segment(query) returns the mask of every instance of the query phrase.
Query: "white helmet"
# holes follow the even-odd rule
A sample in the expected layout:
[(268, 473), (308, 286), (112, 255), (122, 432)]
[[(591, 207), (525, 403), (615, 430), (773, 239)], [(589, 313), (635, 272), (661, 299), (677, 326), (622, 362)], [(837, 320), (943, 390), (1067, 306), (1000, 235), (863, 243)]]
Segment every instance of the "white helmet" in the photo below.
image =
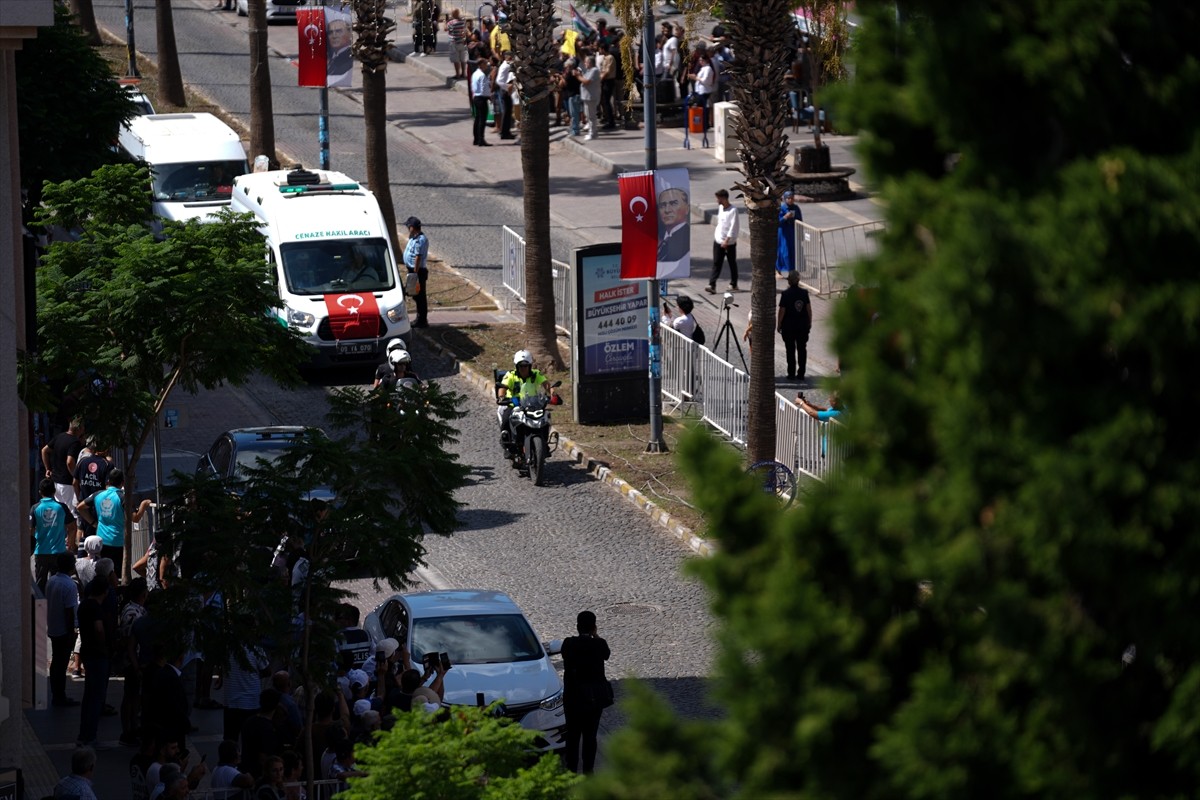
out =
[(407, 349), (405, 342), (400, 338), (395, 338), (389, 342), (386, 348), (386, 352), (390, 357), (390, 354), (397, 350), (406, 351)]
[(394, 366), (402, 363), (405, 364), (410, 364), (412, 359), (409, 353), (405, 350), (401, 349), (397, 349), (388, 354), (388, 360), (390, 364)]
[(529, 351), (524, 349), (516, 351), (513, 357), (514, 366), (519, 366), (522, 362), (532, 367), (532, 357)]

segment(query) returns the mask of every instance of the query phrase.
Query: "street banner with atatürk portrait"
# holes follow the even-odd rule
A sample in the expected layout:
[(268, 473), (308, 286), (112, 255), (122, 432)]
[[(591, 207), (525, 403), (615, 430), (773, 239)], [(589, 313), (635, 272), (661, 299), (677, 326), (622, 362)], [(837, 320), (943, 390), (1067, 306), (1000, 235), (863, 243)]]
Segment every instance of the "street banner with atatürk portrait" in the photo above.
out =
[(621, 275), (622, 280), (671, 279), (688, 277), (690, 273), (690, 184), (687, 169), (668, 169), (619, 174), (619, 189), (622, 207), (622, 242)]

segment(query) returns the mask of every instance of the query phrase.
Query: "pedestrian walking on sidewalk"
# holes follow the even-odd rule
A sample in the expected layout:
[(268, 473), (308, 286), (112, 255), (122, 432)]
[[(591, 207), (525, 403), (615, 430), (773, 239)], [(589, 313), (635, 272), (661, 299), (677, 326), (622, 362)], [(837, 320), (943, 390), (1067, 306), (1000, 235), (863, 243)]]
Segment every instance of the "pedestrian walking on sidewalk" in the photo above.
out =
[(777, 318), (777, 331), (784, 341), (788, 378), (804, 380), (806, 376), (807, 346), (812, 324), (812, 309), (811, 300), (806, 290), (799, 286), (799, 272), (793, 271), (787, 274), (788, 288), (781, 294)]
[(569, 637), (563, 641), (561, 653), (564, 667), (564, 712), (566, 719), (566, 746), (564, 756), (567, 769), (572, 772), (580, 771), (580, 747), (582, 743), (582, 772), (587, 775), (593, 772), (597, 746), (597, 735), (603, 709), (613, 704), (612, 688), (606, 677), (604, 663), (610, 657), (610, 649), (606, 641), (598, 636), (597, 619), (592, 611), (581, 611), (577, 617), (577, 636)]
[(480, 58), (476, 63), (476, 70), (471, 77), (471, 99), (474, 117), (473, 124), (473, 145), (478, 146), (492, 146), (485, 139), (485, 132), (487, 124), (488, 106), (492, 93), (492, 86), (490, 76), (490, 64), (486, 58)]
[(403, 257), (408, 273), (417, 275), (418, 285), (414, 298), (416, 309), (416, 320), (412, 323), (414, 327), (428, 327), (428, 313), (426, 287), (428, 272), (427, 266), (428, 240), (421, 228), (421, 221), (414, 216), (410, 216), (405, 224), (408, 229), (409, 239), (406, 245)]
[(729, 291), (738, 291), (738, 278), (736, 258), (737, 241), (739, 234), (739, 222), (737, 210), (730, 204), (728, 191), (720, 188), (715, 194), (719, 207), (715, 220), (713, 252), (713, 265), (706, 291), (711, 294), (715, 292), (717, 282), (721, 274), (723, 263), (727, 261), (730, 273)]

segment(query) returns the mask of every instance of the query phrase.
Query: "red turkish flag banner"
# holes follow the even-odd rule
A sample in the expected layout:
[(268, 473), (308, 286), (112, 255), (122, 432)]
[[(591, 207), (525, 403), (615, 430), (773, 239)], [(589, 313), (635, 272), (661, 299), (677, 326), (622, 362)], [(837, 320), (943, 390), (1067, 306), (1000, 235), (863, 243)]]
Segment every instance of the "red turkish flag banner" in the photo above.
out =
[(360, 294), (325, 294), (324, 298), (332, 333), (336, 340), (370, 339), (379, 337), (381, 323), (378, 306), (374, 295), (368, 291)]
[(656, 276), (658, 240), (658, 219), (653, 171), (619, 174), (618, 179), (622, 213), (622, 242), (620, 276), (621, 280), (640, 280), (651, 279)]
[(325, 22), (325, 9), (321, 7), (301, 7), (297, 9), (298, 51), (298, 87), (325, 87), (327, 83), (327, 64)]

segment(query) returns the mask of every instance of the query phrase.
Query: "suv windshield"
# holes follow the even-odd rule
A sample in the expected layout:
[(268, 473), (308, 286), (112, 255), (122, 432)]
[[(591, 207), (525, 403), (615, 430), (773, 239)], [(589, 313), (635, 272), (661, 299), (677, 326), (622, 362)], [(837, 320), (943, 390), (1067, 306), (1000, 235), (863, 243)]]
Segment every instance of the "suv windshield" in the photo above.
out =
[(152, 169), (154, 198), (161, 202), (184, 202), (230, 200), (232, 193), (233, 178), (248, 172), (245, 160), (223, 161), (155, 164)]
[(543, 656), (543, 650), (533, 631), (522, 615), (485, 615), (416, 619), (413, 623), (411, 658), (418, 664), (426, 652), (447, 652), (452, 663), (467, 664), (505, 663), (538, 660)]
[(294, 295), (320, 295), (334, 293), (387, 291), (395, 287), (387, 243), (382, 238), (364, 239), (345, 238), (309, 241), (285, 244), (280, 248), (287, 287)]

